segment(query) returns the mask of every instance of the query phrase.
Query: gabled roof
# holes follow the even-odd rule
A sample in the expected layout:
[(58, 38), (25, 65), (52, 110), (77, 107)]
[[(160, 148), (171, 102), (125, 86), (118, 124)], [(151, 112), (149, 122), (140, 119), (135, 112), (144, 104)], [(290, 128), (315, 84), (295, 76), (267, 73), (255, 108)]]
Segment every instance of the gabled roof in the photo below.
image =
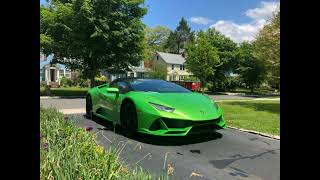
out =
[[(40, 60), (40, 69), (42, 69), (44, 67), (48, 67), (52, 66), (50, 64), (53, 58), (53, 55), (49, 55), (47, 58), (47, 60), (45, 61)], [(57, 69), (65, 69), (66, 67), (65, 65), (61, 64), (55, 64), (54, 67), (55, 65)]]
[(185, 63), (185, 59), (186, 58), (182, 57), (182, 55), (178, 54), (174, 54), (161, 52), (157, 52), (157, 53), (166, 63), (173, 64), (181, 64), (181, 65)]

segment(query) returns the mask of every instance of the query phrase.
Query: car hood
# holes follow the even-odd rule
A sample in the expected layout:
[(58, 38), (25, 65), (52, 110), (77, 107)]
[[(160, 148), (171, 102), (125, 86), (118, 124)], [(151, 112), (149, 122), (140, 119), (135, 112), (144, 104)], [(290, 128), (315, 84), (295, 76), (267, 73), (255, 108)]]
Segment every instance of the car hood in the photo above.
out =
[[(214, 104), (212, 103), (212, 99), (199, 93), (160, 93), (144, 92), (140, 93), (145, 101), (155, 103), (161, 105), (171, 107), (176, 109), (173, 113), (179, 117), (188, 119), (197, 120), (206, 120), (218, 118), (220, 114), (219, 110), (215, 108)], [(169, 114), (165, 112), (164, 114)]]

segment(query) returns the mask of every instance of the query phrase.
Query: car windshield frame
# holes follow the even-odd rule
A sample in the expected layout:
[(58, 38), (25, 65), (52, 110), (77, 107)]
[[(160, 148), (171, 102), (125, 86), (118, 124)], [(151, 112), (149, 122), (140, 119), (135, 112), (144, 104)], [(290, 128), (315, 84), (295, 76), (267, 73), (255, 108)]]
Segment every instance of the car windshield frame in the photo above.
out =
[[(191, 93), (193, 92), (175, 83), (157, 79), (133, 79), (128, 82), (128, 83), (130, 87), (130, 90), (136, 92), (145, 92), (164, 93)], [(146, 83), (149, 82), (149, 84), (144, 86), (145, 87), (137, 87), (138, 85), (144, 83)], [(138, 84), (134, 84), (134, 82), (138, 82)], [(164, 83), (166, 85), (168, 85), (163, 87)]]

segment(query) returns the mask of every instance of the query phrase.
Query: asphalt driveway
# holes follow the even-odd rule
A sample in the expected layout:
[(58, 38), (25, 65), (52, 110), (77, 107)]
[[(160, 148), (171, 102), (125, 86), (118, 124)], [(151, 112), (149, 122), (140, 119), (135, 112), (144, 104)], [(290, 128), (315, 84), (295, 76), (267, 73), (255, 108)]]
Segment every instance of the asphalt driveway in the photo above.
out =
[[(220, 130), (210, 135), (195, 136), (182, 138), (166, 138), (143, 135), (139, 135), (134, 139), (130, 139), (124, 136), (121, 131), (113, 127), (112, 124), (102, 120), (93, 121), (86, 118), (83, 113), (66, 115), (72, 118), (79, 127), (93, 126), (93, 133), (97, 133), (97, 137), (100, 144), (107, 148), (114, 147), (120, 150), (120, 159), (130, 166), (139, 166), (153, 174), (159, 175), (165, 174), (170, 171), (172, 179), (264, 179), (269, 180), (280, 179), (280, 141), (231, 129)], [(41, 104), (45, 107), (55, 106), (59, 109), (77, 109), (86, 107), (84, 99), (40, 99)]]

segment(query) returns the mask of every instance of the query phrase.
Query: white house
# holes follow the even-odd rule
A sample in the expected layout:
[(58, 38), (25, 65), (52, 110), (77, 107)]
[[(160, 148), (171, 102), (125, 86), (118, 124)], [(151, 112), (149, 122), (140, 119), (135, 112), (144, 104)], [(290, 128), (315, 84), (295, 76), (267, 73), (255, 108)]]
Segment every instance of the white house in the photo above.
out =
[(48, 85), (56, 84), (60, 84), (60, 79), (64, 76), (67, 78), (72, 78), (70, 77), (76, 76), (77, 73), (72, 71), (68, 69), (63, 65), (59, 64), (50, 64), (51, 60), (52, 60), (52, 56), (50, 56), (44, 60), (40, 58), (40, 82), (44, 82)]
[(178, 54), (174, 54), (161, 52), (156, 52), (155, 56), (154, 57), (153, 61), (156, 65), (158, 63), (165, 64), (167, 68), (167, 80), (170, 81), (183, 81), (186, 77), (194, 75), (192, 73), (188, 72), (188, 71), (185, 64), (186, 60), (185, 59), (182, 55)]
[(108, 79), (108, 80), (112, 81), (118, 78), (130, 77), (134, 77), (143, 78), (148, 76), (147, 72), (148, 74), (149, 69), (144, 67), (144, 61), (141, 61), (139, 64), (139, 66), (129, 66), (129, 68), (130, 70), (123, 73), (111, 74), (105, 71), (102, 74), (106, 76)]
[[(67, 78), (72, 78), (78, 75), (78, 73), (67, 68), (64, 65), (60, 64), (49, 64), (52, 60), (52, 55), (47, 57), (44, 57), (44, 56), (40, 54), (40, 82), (44, 82), (48, 85), (50, 85), (55, 84), (60, 85), (60, 79), (64, 76)], [(129, 68), (130, 70), (126, 72), (122, 73), (115, 74), (111, 74), (105, 71), (101, 73), (106, 76), (108, 80), (112, 81), (118, 78), (127, 77), (138, 77), (143, 78), (148, 76), (147, 73), (149, 69), (144, 67), (144, 61), (140, 61), (139, 66), (130, 66)]]

